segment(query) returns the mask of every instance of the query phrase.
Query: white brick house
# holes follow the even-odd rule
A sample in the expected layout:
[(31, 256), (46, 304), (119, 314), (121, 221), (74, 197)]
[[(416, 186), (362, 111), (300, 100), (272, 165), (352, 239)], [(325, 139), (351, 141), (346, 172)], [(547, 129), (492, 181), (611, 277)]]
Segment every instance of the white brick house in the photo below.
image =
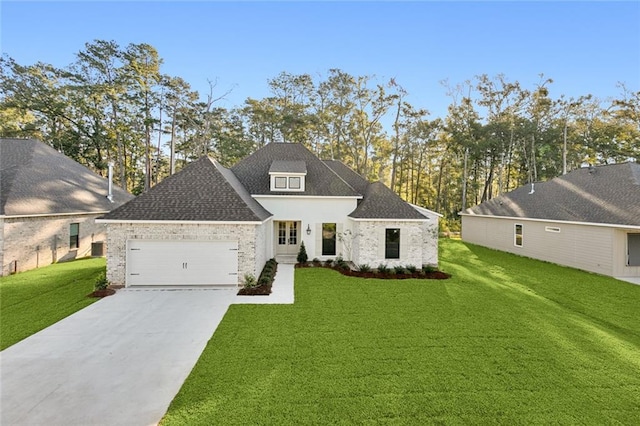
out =
[(382, 183), (370, 183), (340, 162), (321, 160), (300, 144), (271, 143), (227, 170), (208, 156), (190, 164), (177, 174), (166, 179), (155, 187), (100, 219), (108, 228), (108, 278), (111, 283), (129, 286), (150, 285), (240, 285), (245, 274), (257, 276), (269, 258), (294, 260), (303, 241), (309, 258), (328, 259), (340, 256), (359, 265), (437, 265), (437, 233), (439, 214), (406, 203)]

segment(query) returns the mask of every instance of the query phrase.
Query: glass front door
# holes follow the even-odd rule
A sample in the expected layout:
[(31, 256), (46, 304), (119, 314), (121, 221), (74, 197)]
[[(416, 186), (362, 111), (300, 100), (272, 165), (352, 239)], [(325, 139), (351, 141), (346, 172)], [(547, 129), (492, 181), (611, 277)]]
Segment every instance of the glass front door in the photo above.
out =
[(300, 237), (299, 233), (300, 223), (295, 221), (280, 221), (276, 223), (276, 254), (283, 255), (297, 255), (299, 249)]

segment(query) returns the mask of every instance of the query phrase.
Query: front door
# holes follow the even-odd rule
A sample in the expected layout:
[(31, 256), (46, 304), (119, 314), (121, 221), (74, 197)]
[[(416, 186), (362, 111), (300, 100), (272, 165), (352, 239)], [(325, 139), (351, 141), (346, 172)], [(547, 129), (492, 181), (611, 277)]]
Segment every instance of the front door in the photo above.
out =
[(276, 239), (276, 255), (297, 255), (299, 250), (300, 238), (299, 232), (300, 226), (300, 222), (292, 221), (280, 221), (275, 223)]

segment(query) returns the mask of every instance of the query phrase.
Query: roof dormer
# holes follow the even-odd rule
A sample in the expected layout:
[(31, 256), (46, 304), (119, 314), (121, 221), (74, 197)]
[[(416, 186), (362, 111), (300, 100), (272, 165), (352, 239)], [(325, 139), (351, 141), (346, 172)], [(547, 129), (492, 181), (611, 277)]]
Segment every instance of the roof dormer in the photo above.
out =
[(292, 161), (276, 160), (272, 162), (269, 170), (270, 180), (270, 190), (273, 192), (303, 192), (305, 189), (305, 178), (307, 173), (306, 164), (304, 161)]

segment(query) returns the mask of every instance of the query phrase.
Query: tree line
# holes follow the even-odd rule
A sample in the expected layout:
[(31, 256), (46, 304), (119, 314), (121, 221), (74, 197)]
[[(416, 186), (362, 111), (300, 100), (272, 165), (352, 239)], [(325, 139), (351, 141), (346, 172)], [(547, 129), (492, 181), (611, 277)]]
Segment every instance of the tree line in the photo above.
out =
[(543, 75), (533, 87), (526, 88), (502, 75), (480, 75), (456, 85), (441, 83), (451, 102), (445, 117), (431, 117), (428, 111), (408, 103), (408, 91), (393, 79), (382, 82), (372, 76), (353, 76), (339, 69), (330, 69), (324, 77), (283, 72), (267, 81), (271, 95), (262, 99), (247, 98), (243, 105), (228, 109), (217, 104), (228, 93), (220, 93), (215, 82), (209, 81), (209, 93), (199, 94), (182, 78), (161, 73), (162, 59), (153, 45), (132, 43), (124, 48), (113, 41), (95, 40), (75, 55), (75, 61), (62, 69), (42, 62), (23, 66), (5, 54), (0, 60), (0, 132), (3, 137), (36, 137), (104, 176), (110, 162), (114, 163), (115, 183), (135, 194), (143, 192), (191, 161), (208, 154), (227, 167), (270, 142), (294, 142), (304, 144), (321, 158), (340, 160), (368, 179), (383, 181), (407, 201), (434, 209), (453, 221), (459, 211), (530, 182), (551, 179), (587, 163), (597, 165), (640, 159), (640, 93), (618, 82), (619, 94), (615, 99), (599, 99), (588, 93), (576, 98), (551, 95), (553, 80)]

